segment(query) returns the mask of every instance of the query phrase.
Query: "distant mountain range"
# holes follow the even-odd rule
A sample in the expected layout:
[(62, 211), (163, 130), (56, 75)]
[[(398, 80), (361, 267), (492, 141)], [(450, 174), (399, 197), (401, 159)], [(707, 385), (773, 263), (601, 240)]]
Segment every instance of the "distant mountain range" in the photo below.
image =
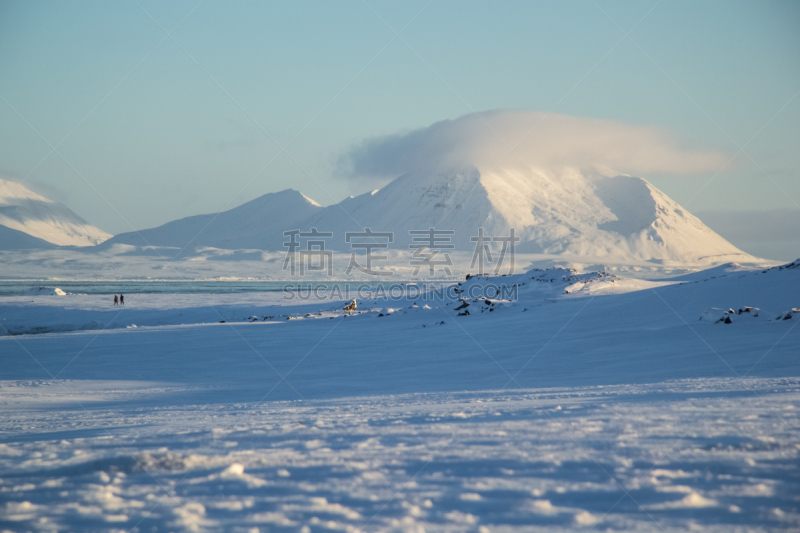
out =
[(228, 249), (257, 249), (266, 250), (281, 249), (281, 241), (284, 229), (292, 229), (325, 208), (295, 190), (286, 190), (281, 192), (267, 194), (230, 210), (219, 213), (192, 216), (170, 222), (155, 228), (123, 233), (113, 237), (106, 242), (106, 246), (117, 244), (140, 246), (155, 246), (184, 248), (192, 250), (197, 247), (210, 247)]
[(517, 252), (588, 258), (596, 261), (704, 265), (753, 260), (642, 178), (604, 173), (587, 173), (568, 168), (558, 171), (501, 169), (483, 173), (473, 166), (442, 172), (405, 174), (382, 188), (324, 208), (298, 191), (290, 190), (265, 195), (225, 212), (187, 217), (150, 229), (111, 236), (91, 225), (63, 205), (47, 199), (18, 184), (0, 179), (0, 249), (42, 249), (60, 246), (95, 246), (105, 251), (118, 244), (140, 247), (170, 247), (188, 256), (200, 249), (286, 251), (284, 231), (297, 230), (308, 232), (313, 228), (334, 234), (324, 240), (326, 249), (343, 252), (352, 250), (344, 237), (349, 232), (392, 232), (394, 237), (388, 244), (390, 248), (408, 250), (412, 240), (411, 231), (434, 229), (453, 231), (439, 243), (453, 244), (451, 250), (474, 251), (479, 228), (483, 228), (486, 244), (495, 251), (502, 245), (491, 237), (507, 237), (514, 228)]
[(283, 232), (289, 230), (332, 232), (334, 237), (326, 239), (326, 249), (349, 251), (351, 246), (345, 242), (345, 233), (363, 231), (368, 227), (374, 232), (394, 232), (391, 248), (407, 249), (411, 239), (409, 231), (434, 229), (455, 231), (450, 238), (455, 250), (473, 251), (479, 227), (486, 237), (510, 235), (511, 227), (520, 239), (516, 246), (517, 252), (586, 257), (602, 260), (648, 262), (663, 264), (715, 264), (753, 259), (717, 234), (643, 178), (584, 172), (566, 168), (559, 171), (498, 169), (484, 174), (472, 166), (438, 173), (410, 173), (396, 179), (385, 187), (324, 208), (297, 191), (291, 190), (268, 194), (226, 212), (183, 218), (153, 229), (120, 234), (108, 240), (104, 245), (167, 246), (189, 251), (199, 247), (285, 251)]
[(41, 249), (59, 246), (94, 246), (108, 239), (111, 235), (90, 224), (65, 206), (35, 193), (22, 184), (0, 179), (0, 250), (19, 249)]

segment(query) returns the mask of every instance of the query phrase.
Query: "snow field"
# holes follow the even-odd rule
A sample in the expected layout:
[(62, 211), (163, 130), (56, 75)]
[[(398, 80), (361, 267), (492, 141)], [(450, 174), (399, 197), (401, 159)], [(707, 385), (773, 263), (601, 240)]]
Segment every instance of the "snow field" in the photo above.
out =
[[(3, 503), (0, 524), (9, 530), (232, 531), (552, 531), (627, 530), (790, 531), (800, 525), (797, 430), (800, 383), (797, 379), (726, 379), (716, 378), (641, 385), (367, 397), (322, 401), (208, 403), (176, 406), (166, 399), (182, 390), (147, 387), (94, 391), (94, 404), (79, 402), (80, 382), (18, 383), (6, 385), (0, 462)], [(47, 398), (50, 408), (8, 409), (35, 390), (39, 401)], [(142, 395), (161, 396), (158, 406), (143, 407), (139, 402)]]
[[(360, 300), (352, 316), (340, 310), (346, 302), (285, 303), (279, 294), (225, 295), (132, 295), (123, 309), (96, 297), (54, 296), (2, 298), (0, 324), (52, 331), (64, 323), (117, 323), (119, 328), (0, 336), (0, 530), (243, 531), (516, 531), (632, 530), (791, 531), (800, 527), (799, 483), (800, 317), (791, 314), (800, 299), (800, 269), (793, 264), (768, 270), (715, 272), (680, 283), (635, 281), (604, 273), (578, 274), (563, 270), (535, 271), (499, 279), (520, 289), (512, 302), (468, 297), (470, 287), (499, 280), (477, 276), (461, 283), (463, 302)], [(748, 307), (760, 309), (759, 315), (720, 323), (700, 320), (706, 310)], [(477, 312), (458, 317), (462, 303)]]

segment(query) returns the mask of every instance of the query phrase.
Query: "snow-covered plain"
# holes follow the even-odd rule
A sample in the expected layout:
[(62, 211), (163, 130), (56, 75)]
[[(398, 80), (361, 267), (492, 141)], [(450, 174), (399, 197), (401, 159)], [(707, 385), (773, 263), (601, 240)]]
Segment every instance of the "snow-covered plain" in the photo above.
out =
[[(283, 293), (236, 295), (129, 295), (123, 308), (99, 296), (30, 296), (0, 298), (0, 325), (13, 335), (0, 336), (0, 527), (10, 530), (231, 531), (407, 531), (612, 530), (677, 531), (796, 530), (800, 525), (800, 327), (800, 262), (761, 271), (731, 266), (668, 281), (643, 281), (601, 272), (581, 274), (554, 269), (498, 278), (475, 277), (457, 287), (461, 299), (366, 299), (352, 315), (341, 310), (344, 302), (283, 300)], [(481, 297), (479, 288), (502, 283), (518, 290), (513, 301)], [(735, 309), (730, 324), (701, 321), (710, 308)], [(95, 322), (103, 329), (68, 328)], [(758, 316), (737, 309), (759, 308)]]

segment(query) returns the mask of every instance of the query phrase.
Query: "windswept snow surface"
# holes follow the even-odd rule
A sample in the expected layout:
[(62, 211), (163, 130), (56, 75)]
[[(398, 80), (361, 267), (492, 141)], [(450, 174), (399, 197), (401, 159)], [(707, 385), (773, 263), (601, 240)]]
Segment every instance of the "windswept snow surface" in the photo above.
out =
[[(800, 305), (800, 262), (760, 271), (731, 270), (684, 282), (647, 282), (601, 272), (579, 274), (565, 269), (535, 270), (515, 276), (471, 279), (453, 287), (453, 298), (360, 299), (352, 315), (341, 310), (349, 298), (319, 301), (282, 300), (283, 294), (215, 295), (131, 295), (123, 308), (97, 296), (11, 297), (0, 299), (0, 325), (35, 329), (95, 319), (103, 330), (0, 336), (0, 527), (12, 530), (231, 531), (579, 531), (584, 530), (671, 531), (793, 531), (800, 527), (800, 349)], [(710, 307), (735, 310), (731, 324), (700, 321)], [(516, 287), (516, 298), (482, 297), (488, 285)], [(759, 317), (738, 315), (738, 308), (759, 308)]]
[(100, 243), (111, 237), (111, 235), (93, 226), (62, 204), (54, 202), (29, 190), (23, 184), (0, 179), (0, 226), (27, 235), (30, 239), (6, 230), (0, 231), (0, 250), (31, 248), (46, 248), (48, 243), (60, 246), (92, 246)]

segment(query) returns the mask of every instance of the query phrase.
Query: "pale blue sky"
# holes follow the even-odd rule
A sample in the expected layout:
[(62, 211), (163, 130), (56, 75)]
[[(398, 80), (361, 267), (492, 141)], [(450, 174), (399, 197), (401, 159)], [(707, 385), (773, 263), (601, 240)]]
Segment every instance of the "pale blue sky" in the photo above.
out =
[[(37, 2), (1, 0), (0, 7), (0, 106), (0, 174), (30, 181), (54, 195), (91, 222), (113, 233), (154, 226), (179, 217), (232, 207), (265, 193), (294, 187), (325, 205), (364, 191), (364, 184), (334, 177), (338, 156), (366, 137), (418, 128), (476, 111), (507, 108), (561, 113), (664, 128), (693, 146), (739, 155), (707, 185), (713, 173), (686, 177), (644, 176), (693, 212), (800, 209), (800, 149), (800, 2), (647, 2), (414, 2), (201, 2)], [(64, 157), (53, 154), (34, 129)], [(159, 26), (170, 32), (183, 20), (169, 40)]]

